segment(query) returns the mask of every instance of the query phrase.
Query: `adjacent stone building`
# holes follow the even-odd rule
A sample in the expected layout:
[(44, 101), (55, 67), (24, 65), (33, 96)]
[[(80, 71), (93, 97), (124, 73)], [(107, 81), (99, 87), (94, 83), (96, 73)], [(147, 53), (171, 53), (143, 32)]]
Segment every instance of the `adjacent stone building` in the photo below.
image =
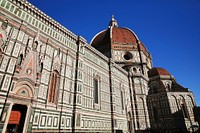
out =
[[(193, 94), (187, 89), (179, 85), (171, 75), (165, 69), (152, 67), (152, 58), (148, 51), (133, 31), (127, 28), (119, 27), (117, 21), (112, 17), (107, 29), (100, 32), (93, 38), (90, 46), (83, 37), (76, 35), (67, 29), (25, 0), (0, 0), (0, 121), (0, 132), (10, 132), (10, 131), (22, 133), (33, 132), (114, 132), (118, 133), (123, 132), (132, 133), (136, 132), (165, 131), (175, 132), (176, 131), (194, 131), (193, 126), (199, 126), (194, 118), (193, 109), (195, 105)], [(175, 121), (182, 121), (177, 125)]]
[(198, 129), (194, 126), (197, 126), (198, 124), (195, 119), (193, 110), (195, 105), (194, 97), (193, 96), (192, 92), (178, 84), (175, 79), (169, 72), (162, 68), (153, 68), (148, 72), (149, 76), (149, 85), (150, 89), (148, 95), (148, 106), (151, 124), (151, 129), (155, 130), (155, 132), (162, 131), (162, 132), (166, 131), (177, 132), (195, 131)]

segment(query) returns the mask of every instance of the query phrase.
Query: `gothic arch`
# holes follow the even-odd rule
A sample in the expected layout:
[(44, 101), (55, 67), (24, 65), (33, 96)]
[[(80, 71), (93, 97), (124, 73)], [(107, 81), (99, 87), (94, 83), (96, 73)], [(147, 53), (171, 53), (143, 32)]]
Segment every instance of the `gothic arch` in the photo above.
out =
[(167, 83), (166, 84), (166, 91), (171, 91), (171, 86), (169, 82)]
[[(186, 98), (187, 101), (192, 103), (192, 106), (196, 105), (194, 103), (194, 101), (192, 97), (193, 96), (187, 95)], [(190, 104), (190, 106), (191, 106), (191, 105)]]
[(15, 88), (13, 89), (13, 93), (16, 95), (25, 97), (30, 98), (34, 98), (35, 96), (35, 91), (33, 83), (30, 82), (32, 81), (21, 81), (17, 83)]
[(139, 112), (143, 115), (145, 115), (144, 108), (145, 110), (145, 106), (144, 99), (141, 97), (138, 98), (138, 103), (140, 104), (139, 107), (140, 110), (141, 108), (141, 112)]
[(175, 101), (177, 104), (177, 98), (173, 95), (171, 95), (171, 100)]
[(94, 72), (93, 77), (95, 79), (101, 80), (99, 79), (101, 79), (99, 75), (101, 75), (97, 72)]
[(185, 103), (185, 99), (183, 95), (180, 94), (178, 97), (179, 104), (184, 104)]
[(53, 68), (51, 69), (56, 70), (60, 73), (61, 62), (59, 56), (57, 54), (53, 61)]
[(51, 74), (50, 82), (49, 86), (48, 97), (48, 102), (56, 104), (58, 103), (59, 92), (60, 78), (60, 74), (57, 70), (53, 70)]
[(94, 73), (93, 78), (93, 99), (95, 104), (100, 104), (100, 97), (101, 97), (100, 93), (101, 83), (100, 84), (101, 80), (100, 82), (100, 77), (98, 73)]

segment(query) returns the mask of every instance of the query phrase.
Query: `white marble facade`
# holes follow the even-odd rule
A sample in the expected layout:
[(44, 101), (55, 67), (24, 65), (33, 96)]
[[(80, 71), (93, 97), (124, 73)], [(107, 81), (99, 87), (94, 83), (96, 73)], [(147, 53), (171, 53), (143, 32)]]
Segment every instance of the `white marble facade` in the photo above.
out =
[[(133, 51), (129, 52), (134, 56), (130, 61), (135, 63), (131, 66), (127, 66), (126, 69), (114, 62), (124, 61), (123, 57), (126, 51), (114, 50), (112, 59), (107, 57), (87, 43), (83, 37), (76, 35), (61, 25), (25, 0), (0, 0), (0, 94), (0, 111), (1, 117), (0, 128), (0, 132), (7, 132), (14, 127), (20, 132), (26, 133), (29, 132), (125, 132), (138, 132), (148, 130), (151, 126), (150, 122), (151, 112), (149, 117), (147, 97), (149, 90), (149, 83), (148, 72), (152, 67), (151, 57), (143, 52)], [(20, 122), (13, 124), (11, 121), (11, 115), (16, 111), (21, 113)], [(192, 100), (194, 103), (192, 94), (184, 96), (192, 98), (188, 103), (190, 107)], [(171, 101), (172, 112), (176, 109)], [(172, 93), (169, 97), (173, 98)], [(141, 66), (141, 61), (144, 65)]]

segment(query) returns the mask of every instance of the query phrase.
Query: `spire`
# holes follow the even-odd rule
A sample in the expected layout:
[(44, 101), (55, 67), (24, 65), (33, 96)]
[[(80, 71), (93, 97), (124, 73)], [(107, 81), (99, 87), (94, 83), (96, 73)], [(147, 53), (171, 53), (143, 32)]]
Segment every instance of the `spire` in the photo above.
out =
[(110, 22), (109, 23), (109, 27), (118, 27), (117, 21), (115, 19), (113, 14), (112, 17), (112, 18)]

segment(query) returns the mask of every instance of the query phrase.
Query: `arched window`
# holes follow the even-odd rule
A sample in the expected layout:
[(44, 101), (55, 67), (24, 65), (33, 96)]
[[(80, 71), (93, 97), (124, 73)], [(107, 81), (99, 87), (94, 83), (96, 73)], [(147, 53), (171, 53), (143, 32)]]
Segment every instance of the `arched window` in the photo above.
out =
[(170, 91), (171, 89), (169, 84), (168, 83), (166, 87), (167, 89), (165, 90)]
[(138, 100), (138, 107), (137, 107), (139, 111), (140, 116), (144, 116), (145, 114), (145, 107), (143, 98), (140, 97)]
[(193, 98), (189, 95), (188, 94), (186, 98), (188, 106), (190, 106), (192, 109), (194, 105)]
[(124, 110), (124, 93), (121, 89), (121, 102), (122, 110)]
[(186, 106), (183, 104), (181, 104), (181, 108), (182, 112), (184, 118), (188, 118), (188, 114)]
[(58, 71), (54, 70), (51, 74), (50, 82), (49, 89), (48, 102), (53, 103), (57, 103), (58, 95), (59, 81), (59, 75)]
[(98, 79), (95, 78), (94, 81), (94, 87), (93, 85), (94, 89), (94, 103), (97, 104), (99, 103), (99, 83)]
[(131, 53), (127, 51), (123, 56), (123, 57), (125, 60), (129, 60), (133, 58), (133, 57), (132, 53)]

